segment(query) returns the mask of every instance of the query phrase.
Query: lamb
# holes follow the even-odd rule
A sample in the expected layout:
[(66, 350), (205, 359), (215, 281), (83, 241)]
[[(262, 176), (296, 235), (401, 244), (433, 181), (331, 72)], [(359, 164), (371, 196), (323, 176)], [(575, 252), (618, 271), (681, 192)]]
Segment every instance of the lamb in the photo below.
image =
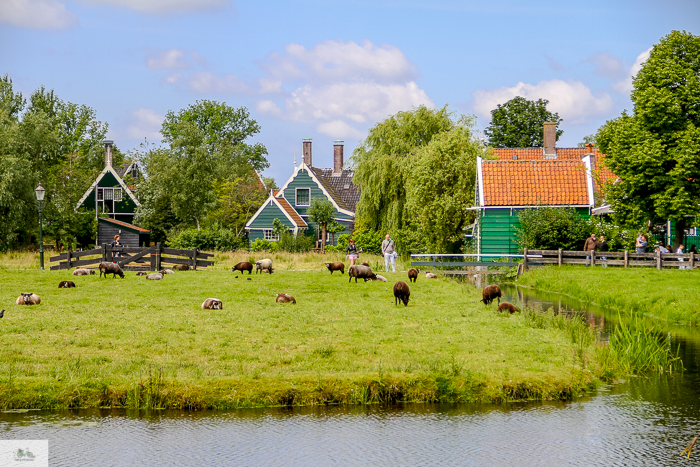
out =
[(429, 272), (427, 272), (425, 276), (428, 279), (436, 279), (438, 276), (436, 274)]
[(156, 272), (158, 273), (152, 273), (147, 275), (146, 278), (148, 280), (162, 280), (164, 276), (165, 275), (160, 272)]
[(204, 309), (223, 309), (223, 305), (221, 300), (214, 298), (208, 298), (202, 303), (201, 308)]
[(163, 274), (174, 274), (174, 271), (170, 269), (161, 269), (160, 273)]
[(387, 282), (387, 280), (384, 276), (378, 275), (376, 275), (376, 281)]
[(408, 276), (409, 282), (414, 282), (414, 284), (417, 280), (418, 274), (419, 274), (419, 270), (415, 268), (412, 268), (408, 270)]
[(31, 293), (21, 293), (21, 295), (17, 298), (16, 303), (18, 305), (36, 305), (40, 304), (41, 300), (37, 294)]
[(496, 285), (490, 285), (483, 289), (482, 295), (483, 297), (481, 301), (486, 305), (491, 304), (494, 299), (497, 299), (500, 306), (500, 298), (502, 294), (500, 287)]
[(123, 280), (124, 276), (123, 271), (117, 263), (107, 262), (101, 262), (99, 266), (100, 272), (100, 276), (101, 278), (103, 273), (106, 279), (107, 274), (112, 273), (113, 275), (113, 280), (118, 274)]
[(325, 263), (326, 267), (327, 267), (331, 274), (335, 271), (340, 271), (342, 276), (342, 274), (344, 274), (345, 267), (344, 263), (340, 262), (336, 262), (338, 263)]
[(184, 264), (177, 264), (173, 266), (173, 269), (181, 271), (185, 271), (189, 270), (189, 266)]
[(231, 268), (233, 272), (238, 271), (245, 272), (243, 271), (248, 271), (250, 276), (251, 273), (252, 275), (253, 265), (251, 262), (240, 262)]
[(276, 300), (277, 303), (291, 303), (296, 304), (296, 301), (294, 297), (290, 295), (281, 293), (277, 295)]
[(512, 314), (516, 312), (517, 310), (516, 306), (508, 302), (504, 302), (504, 303), (499, 304), (498, 309), (499, 313), (501, 311), (509, 311), (511, 315)]
[(349, 283), (354, 276), (356, 284), (358, 278), (362, 278), (365, 282), (368, 280), (376, 280), (376, 274), (372, 272), (372, 271), (369, 267), (360, 265), (354, 265), (349, 268), (348, 272), (349, 276)]
[(410, 295), (410, 289), (407, 283), (399, 281), (394, 284), (393, 291), (395, 298), (395, 305), (397, 305), (402, 301), (406, 307), (408, 303)]
[(96, 274), (94, 270), (92, 270), (81, 268), (83, 269), (78, 269), (74, 270), (72, 274), (76, 276), (89, 275), (94, 275)]
[(71, 281), (61, 281), (58, 286), (58, 288), (73, 288), (75, 287), (75, 283)]
[(139, 276), (143, 276), (148, 274), (148, 272), (144, 271), (140, 271), (135, 275)]
[(256, 274), (260, 271), (266, 271), (271, 274), (273, 272), (272, 265), (272, 260), (270, 259), (264, 259), (260, 260), (255, 263), (256, 269)]

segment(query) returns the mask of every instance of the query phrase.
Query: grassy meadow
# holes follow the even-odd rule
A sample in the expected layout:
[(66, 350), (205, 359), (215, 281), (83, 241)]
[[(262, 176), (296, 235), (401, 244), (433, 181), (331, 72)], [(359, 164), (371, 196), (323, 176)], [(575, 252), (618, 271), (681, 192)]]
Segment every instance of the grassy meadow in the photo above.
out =
[(700, 270), (688, 270), (644, 268), (597, 267), (589, 268), (579, 266), (564, 266), (536, 268), (532, 269), (518, 279), (518, 283), (532, 286), (537, 289), (561, 293), (608, 308), (623, 312), (644, 315), (673, 323), (696, 325), (700, 322), (700, 303), (698, 299), (700, 292)]
[[(330, 273), (323, 267), (323, 261), (342, 260), (342, 256), (274, 254), (275, 274), (232, 274), (231, 266), (241, 260), (255, 259), (248, 253), (216, 254), (216, 265), (204, 271), (177, 272), (161, 281), (149, 281), (128, 271), (125, 279), (73, 275), (68, 271), (39, 271), (33, 254), (21, 253), (0, 256), (0, 308), (6, 309), (0, 327), (0, 408), (120, 407), (223, 408), (292, 404), (365, 403), (396, 401), (458, 401), (491, 402), (575, 397), (596, 381), (595, 342), (576, 340), (565, 324), (551, 325), (526, 313), (511, 315), (498, 314), (496, 306), (479, 304), (480, 290), (448, 279), (427, 280), (422, 275), (412, 287), (409, 307), (395, 306), (391, 287), (398, 280), (406, 280), (405, 264), (398, 265), (404, 272), (384, 274), (390, 282), (348, 282), (348, 274)], [(21, 291), (39, 293), (43, 302), (37, 306), (19, 306), (14, 303)], [(201, 310), (200, 304), (209, 296), (223, 300), (224, 310)], [(296, 296), (297, 304), (277, 304), (274, 297), (281, 292)], [(60, 280), (74, 280), (76, 289), (57, 289)], [(380, 258), (364, 256), (362, 260), (376, 266)]]

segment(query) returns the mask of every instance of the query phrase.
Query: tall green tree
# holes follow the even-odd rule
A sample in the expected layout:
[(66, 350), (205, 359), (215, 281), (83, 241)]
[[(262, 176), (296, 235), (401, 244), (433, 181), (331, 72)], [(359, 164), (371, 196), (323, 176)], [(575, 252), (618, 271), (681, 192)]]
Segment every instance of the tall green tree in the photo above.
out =
[(452, 113), (446, 106), (440, 109), (429, 109), (423, 105), (411, 111), (400, 112), (379, 123), (370, 129), (366, 138), (360, 142), (353, 154), (352, 161), (355, 167), (354, 183), (358, 185), (361, 193), (356, 212), (356, 225), (369, 229), (383, 232), (399, 230), (406, 225), (406, 185), (417, 150), (430, 143), (435, 135), (451, 130), (455, 124)]
[(333, 222), (334, 218), (335, 210), (332, 203), (328, 200), (324, 198), (314, 198), (311, 203), (307, 211), (307, 213), (311, 221), (322, 227), (321, 248), (323, 253), (325, 253), (325, 248), (327, 227), (329, 223)]
[(664, 224), (668, 219), (676, 222), (675, 245), (682, 243), (685, 228), (688, 224), (688, 216), (700, 215), (700, 104), (700, 37), (686, 32), (673, 31), (653, 47), (649, 57), (633, 80), (632, 101), (635, 107), (632, 114), (625, 112), (599, 129), (595, 139), (606, 154), (606, 164), (620, 179), (607, 187), (607, 198), (615, 212), (615, 219), (622, 225), (639, 228), (648, 223), (653, 225)]
[[(547, 110), (548, 99), (540, 99), (533, 101), (518, 96), (505, 103), (497, 105), (497, 108), (491, 111), (491, 122), (484, 132), (488, 138), (489, 145), (496, 148), (516, 148), (543, 147), (543, 122), (556, 122), (558, 127), (562, 120), (557, 113), (553, 113)], [(563, 134), (563, 130), (557, 130), (556, 134), (557, 140)]]

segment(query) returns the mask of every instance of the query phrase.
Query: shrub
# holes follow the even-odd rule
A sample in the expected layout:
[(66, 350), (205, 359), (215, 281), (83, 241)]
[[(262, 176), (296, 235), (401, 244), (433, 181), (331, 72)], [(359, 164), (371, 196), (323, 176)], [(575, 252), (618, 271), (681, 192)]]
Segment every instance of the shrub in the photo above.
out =
[(526, 209), (517, 214), (521, 228), (517, 228), (516, 241), (521, 250), (525, 248), (532, 249), (543, 249), (552, 250), (560, 248), (566, 250), (578, 250), (582, 249), (586, 239), (589, 235), (591, 227), (589, 223), (585, 220), (572, 208), (558, 208), (545, 207), (534, 209)]
[(250, 244), (250, 251), (254, 252), (267, 251), (273, 252), (278, 250), (277, 242), (272, 242), (262, 239), (257, 239)]
[(200, 230), (193, 228), (186, 229), (176, 234), (172, 241), (167, 241), (166, 245), (173, 248), (190, 249), (195, 248), (205, 250), (228, 251), (243, 249), (246, 247), (246, 239), (237, 235), (233, 230), (221, 227), (217, 223), (210, 227)]
[[(376, 254), (381, 254), (381, 244), (384, 236), (380, 233), (375, 231), (356, 232), (352, 236), (358, 249), (362, 249), (364, 252)], [(347, 247), (349, 240), (349, 236), (348, 239), (344, 244), (343, 248)], [(341, 237), (345, 237), (345, 235), (340, 235), (338, 242), (340, 246)]]
[[(314, 238), (309, 236), (301, 235), (294, 236), (292, 232), (285, 232), (280, 235), (280, 240), (276, 243), (279, 250), (295, 253), (310, 251), (314, 246), (315, 242)], [(329, 252), (328, 247), (327, 245), (326, 250)]]
[[(637, 233), (633, 230), (627, 229), (617, 226), (600, 216), (592, 216), (588, 221), (590, 228), (590, 232), (595, 233), (597, 236), (604, 235), (609, 246), (609, 251), (634, 251)], [(654, 250), (650, 247), (649, 251)]]

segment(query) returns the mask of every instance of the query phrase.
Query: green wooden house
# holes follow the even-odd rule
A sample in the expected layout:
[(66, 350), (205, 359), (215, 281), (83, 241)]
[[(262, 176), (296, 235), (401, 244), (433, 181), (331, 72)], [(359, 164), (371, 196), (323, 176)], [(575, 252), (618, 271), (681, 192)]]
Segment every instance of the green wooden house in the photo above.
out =
[[(272, 233), (273, 221), (276, 217), (295, 234), (313, 235), (320, 242), (320, 227), (313, 224), (309, 219), (307, 211), (313, 199), (320, 198), (330, 200), (335, 210), (334, 219), (346, 228), (343, 233), (350, 233), (353, 227), (355, 206), (359, 198), (359, 191), (352, 181), (353, 171), (343, 167), (343, 143), (339, 141), (334, 142), (334, 168), (321, 168), (312, 166), (312, 151), (311, 140), (303, 140), (303, 162), (296, 167), (294, 173), (279, 190), (270, 192), (270, 196), (245, 225), (251, 242), (260, 239), (275, 241), (279, 239)], [(329, 233), (324, 241), (329, 244), (332, 238)]]

